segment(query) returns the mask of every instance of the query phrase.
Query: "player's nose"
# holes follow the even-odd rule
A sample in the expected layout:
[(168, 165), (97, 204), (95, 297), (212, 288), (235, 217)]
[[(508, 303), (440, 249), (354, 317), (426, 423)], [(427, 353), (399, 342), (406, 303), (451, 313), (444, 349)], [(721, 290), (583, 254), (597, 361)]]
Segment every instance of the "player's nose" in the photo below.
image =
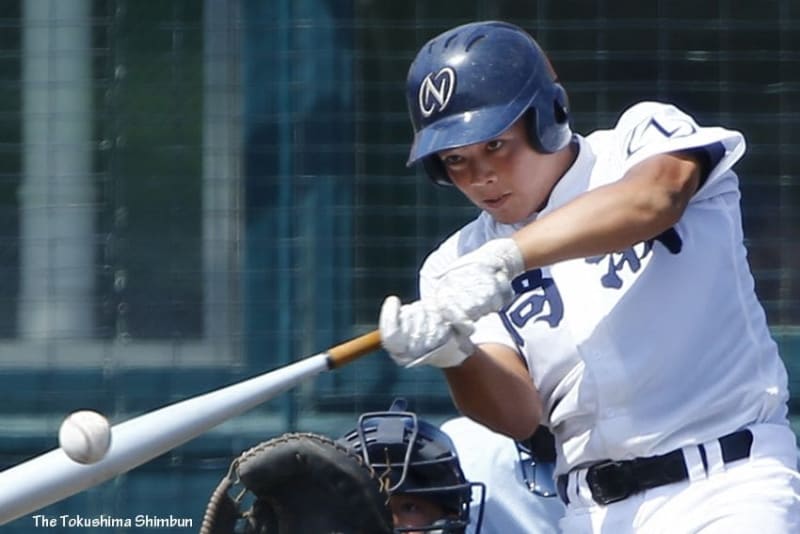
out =
[(471, 160), (470, 177), (470, 184), (480, 186), (489, 184), (494, 182), (498, 179), (493, 164), (485, 158), (474, 158)]

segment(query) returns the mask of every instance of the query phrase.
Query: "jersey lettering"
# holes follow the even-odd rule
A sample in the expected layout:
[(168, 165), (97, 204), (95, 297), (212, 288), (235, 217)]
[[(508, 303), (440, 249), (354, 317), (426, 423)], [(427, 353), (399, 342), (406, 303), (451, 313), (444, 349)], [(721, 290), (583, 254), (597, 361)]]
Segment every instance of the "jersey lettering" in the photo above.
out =
[(540, 269), (535, 269), (522, 274), (512, 281), (512, 287), (518, 297), (501, 316), (506, 328), (519, 346), (524, 346), (524, 339), (516, 331), (531, 321), (544, 321), (554, 328), (558, 326), (564, 316), (563, 302), (557, 287), (553, 279), (543, 277)]
[[(675, 228), (670, 228), (655, 238), (638, 244), (618, 253), (614, 253), (586, 258), (586, 262), (592, 264), (598, 264), (607, 258), (608, 268), (600, 280), (603, 287), (617, 289), (621, 288), (623, 284), (622, 278), (617, 273), (628, 266), (631, 272), (636, 273), (641, 269), (641, 262), (651, 251), (655, 241), (660, 241), (671, 254), (678, 254), (682, 248), (682, 241)], [(637, 248), (641, 249), (641, 253), (637, 252)]]
[[(560, 293), (554, 280), (543, 276), (541, 269), (534, 269), (521, 274), (512, 281), (512, 288), (518, 297), (499, 314), (503, 323), (517, 345), (521, 347), (525, 345), (525, 340), (517, 331), (532, 321), (545, 321), (550, 327), (555, 328), (561, 323), (564, 315), (564, 304)], [(643, 259), (649, 255), (656, 241), (661, 242), (670, 254), (679, 254), (682, 248), (682, 240), (674, 228), (670, 228), (655, 238), (645, 241), (622, 252), (592, 257), (585, 260), (589, 264), (599, 264), (606, 258), (609, 267), (600, 280), (603, 287), (617, 289), (622, 287), (623, 281), (618, 273), (627, 266), (635, 273), (641, 269)]]

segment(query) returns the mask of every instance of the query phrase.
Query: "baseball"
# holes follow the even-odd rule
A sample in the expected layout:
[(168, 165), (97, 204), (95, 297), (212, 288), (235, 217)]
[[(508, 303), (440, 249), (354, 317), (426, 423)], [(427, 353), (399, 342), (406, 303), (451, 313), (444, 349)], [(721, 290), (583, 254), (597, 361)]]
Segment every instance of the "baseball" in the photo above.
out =
[(97, 462), (103, 458), (109, 449), (111, 440), (111, 429), (108, 420), (102, 415), (94, 411), (85, 410), (72, 413), (62, 422), (59, 432), (59, 440), (60, 446), (69, 458), (81, 464), (91, 464)]

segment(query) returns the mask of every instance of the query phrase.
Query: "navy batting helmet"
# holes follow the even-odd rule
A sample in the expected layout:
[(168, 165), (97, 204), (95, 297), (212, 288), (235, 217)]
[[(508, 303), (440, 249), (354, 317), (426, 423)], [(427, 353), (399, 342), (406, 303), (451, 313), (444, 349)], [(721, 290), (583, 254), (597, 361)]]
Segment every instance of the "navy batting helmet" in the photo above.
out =
[(443, 186), (451, 181), (435, 152), (490, 140), (499, 135), (529, 111), (529, 139), (535, 150), (545, 153), (557, 152), (568, 144), (572, 136), (569, 124), (567, 94), (560, 84), (547, 57), (533, 38), (521, 28), (505, 22), (488, 21), (466, 24), (449, 30), (433, 38), (421, 48), (409, 69), (406, 88), (407, 101), (415, 134), (408, 161), (408, 166), (421, 161), (431, 179)]
[(476, 506), (478, 518), (474, 518), (475, 532), (480, 532), (485, 492), (481, 483), (471, 483), (467, 481), (460, 466), (454, 445), (448, 436), (434, 425), (418, 419), (414, 413), (406, 411), (405, 399), (396, 399), (388, 411), (365, 413), (360, 416), (357, 427), (343, 436), (340, 441), (362, 456), (365, 460), (386, 483), (390, 494), (414, 494), (439, 504), (448, 515), (426, 527), (402, 528), (395, 527), (396, 532), (417, 531), (449, 533), (463, 533), (470, 521), (470, 505), (473, 487), (480, 487), (480, 499)]

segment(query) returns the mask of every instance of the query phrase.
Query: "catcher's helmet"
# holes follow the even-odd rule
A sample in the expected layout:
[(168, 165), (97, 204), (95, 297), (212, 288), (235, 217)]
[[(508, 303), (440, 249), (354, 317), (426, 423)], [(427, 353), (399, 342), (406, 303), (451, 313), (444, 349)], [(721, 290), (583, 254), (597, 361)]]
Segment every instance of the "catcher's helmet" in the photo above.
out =
[(448, 436), (434, 425), (418, 419), (414, 413), (406, 411), (405, 399), (396, 399), (388, 411), (364, 413), (360, 417), (356, 428), (344, 435), (340, 441), (362, 455), (364, 459), (389, 486), (389, 494), (417, 495), (438, 503), (449, 516), (424, 527), (402, 528), (395, 527), (396, 532), (416, 531), (451, 533), (463, 533), (470, 521), (470, 505), (473, 487), (480, 486), (480, 501), (476, 507), (478, 517), (473, 521), (479, 533), (482, 520), (484, 492), (483, 483), (468, 483), (461, 469), (453, 443)]
[(521, 28), (505, 22), (487, 21), (462, 25), (436, 36), (421, 48), (409, 69), (406, 87), (407, 102), (415, 134), (408, 161), (408, 166), (421, 161), (431, 179), (441, 185), (451, 184), (449, 178), (435, 152), (486, 141), (498, 136), (528, 112), (530, 142), (537, 151), (547, 153), (558, 151), (569, 143), (572, 134), (569, 123), (567, 94), (560, 84), (547, 57), (533, 38)]

